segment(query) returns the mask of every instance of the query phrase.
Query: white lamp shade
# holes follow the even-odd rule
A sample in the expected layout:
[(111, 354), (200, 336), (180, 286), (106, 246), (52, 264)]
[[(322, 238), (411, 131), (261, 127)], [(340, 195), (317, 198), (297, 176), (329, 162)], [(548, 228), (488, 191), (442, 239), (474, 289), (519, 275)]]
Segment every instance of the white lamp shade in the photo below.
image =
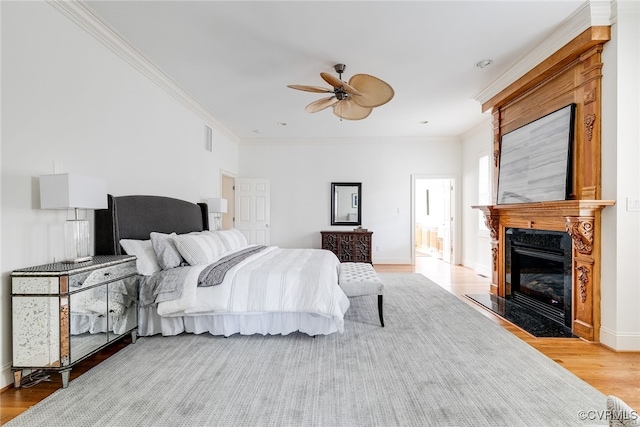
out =
[(107, 188), (106, 181), (98, 178), (77, 175), (65, 173), (63, 174), (44, 175), (40, 176), (40, 205), (41, 209), (67, 209), (71, 208), (92, 209), (106, 209), (108, 204), (107, 199)]
[(221, 198), (211, 198), (207, 200), (207, 203), (209, 212), (214, 213), (227, 213), (227, 199)]

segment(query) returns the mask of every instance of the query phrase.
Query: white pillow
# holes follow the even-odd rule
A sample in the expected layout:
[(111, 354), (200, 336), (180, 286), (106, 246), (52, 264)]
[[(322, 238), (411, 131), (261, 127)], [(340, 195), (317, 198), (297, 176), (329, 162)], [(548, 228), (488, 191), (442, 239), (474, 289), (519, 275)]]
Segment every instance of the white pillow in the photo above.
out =
[(151, 240), (142, 240), (122, 239), (119, 243), (128, 255), (134, 255), (137, 257), (136, 264), (138, 273), (145, 276), (149, 276), (161, 270), (156, 258), (156, 255), (152, 245)]
[(218, 230), (208, 233), (214, 234), (219, 237), (223, 244), (224, 244), (228, 251), (234, 251), (238, 249), (242, 248), (248, 245), (246, 237), (238, 230), (234, 228), (235, 229), (223, 230)]
[(198, 265), (209, 264), (221, 258), (227, 251), (221, 240), (215, 234), (208, 232), (201, 232), (203, 233), (177, 235), (172, 238), (179, 252), (186, 261), (191, 265)]

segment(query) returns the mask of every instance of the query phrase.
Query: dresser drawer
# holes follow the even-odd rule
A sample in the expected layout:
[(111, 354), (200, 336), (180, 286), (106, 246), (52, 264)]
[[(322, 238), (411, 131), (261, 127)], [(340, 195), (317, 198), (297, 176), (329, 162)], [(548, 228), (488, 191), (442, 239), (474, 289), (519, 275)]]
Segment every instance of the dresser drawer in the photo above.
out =
[(81, 288), (85, 288), (106, 282), (113, 281), (138, 274), (135, 261), (134, 261), (124, 263), (100, 268), (92, 271), (75, 274), (69, 276), (69, 284), (70, 290)]

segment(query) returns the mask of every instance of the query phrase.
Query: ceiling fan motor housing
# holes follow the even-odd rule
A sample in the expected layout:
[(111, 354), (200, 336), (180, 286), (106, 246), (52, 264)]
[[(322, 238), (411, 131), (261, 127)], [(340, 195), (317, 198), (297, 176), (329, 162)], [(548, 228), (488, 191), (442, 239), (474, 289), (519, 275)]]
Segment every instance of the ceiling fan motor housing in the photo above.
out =
[(334, 93), (337, 99), (340, 100), (344, 100), (348, 98), (349, 96), (349, 94), (345, 92), (342, 88), (336, 88), (334, 91)]

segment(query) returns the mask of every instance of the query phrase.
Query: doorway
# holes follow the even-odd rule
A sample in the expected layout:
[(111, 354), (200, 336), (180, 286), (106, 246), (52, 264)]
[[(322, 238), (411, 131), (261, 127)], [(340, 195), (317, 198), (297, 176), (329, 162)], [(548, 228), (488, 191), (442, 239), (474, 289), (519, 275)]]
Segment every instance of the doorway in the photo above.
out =
[(413, 227), (412, 240), (412, 265), (425, 257), (432, 257), (448, 263), (455, 263), (454, 244), (455, 230), (454, 226), (455, 208), (455, 177), (441, 177), (413, 176), (412, 185), (413, 189), (412, 196), (412, 223)]

